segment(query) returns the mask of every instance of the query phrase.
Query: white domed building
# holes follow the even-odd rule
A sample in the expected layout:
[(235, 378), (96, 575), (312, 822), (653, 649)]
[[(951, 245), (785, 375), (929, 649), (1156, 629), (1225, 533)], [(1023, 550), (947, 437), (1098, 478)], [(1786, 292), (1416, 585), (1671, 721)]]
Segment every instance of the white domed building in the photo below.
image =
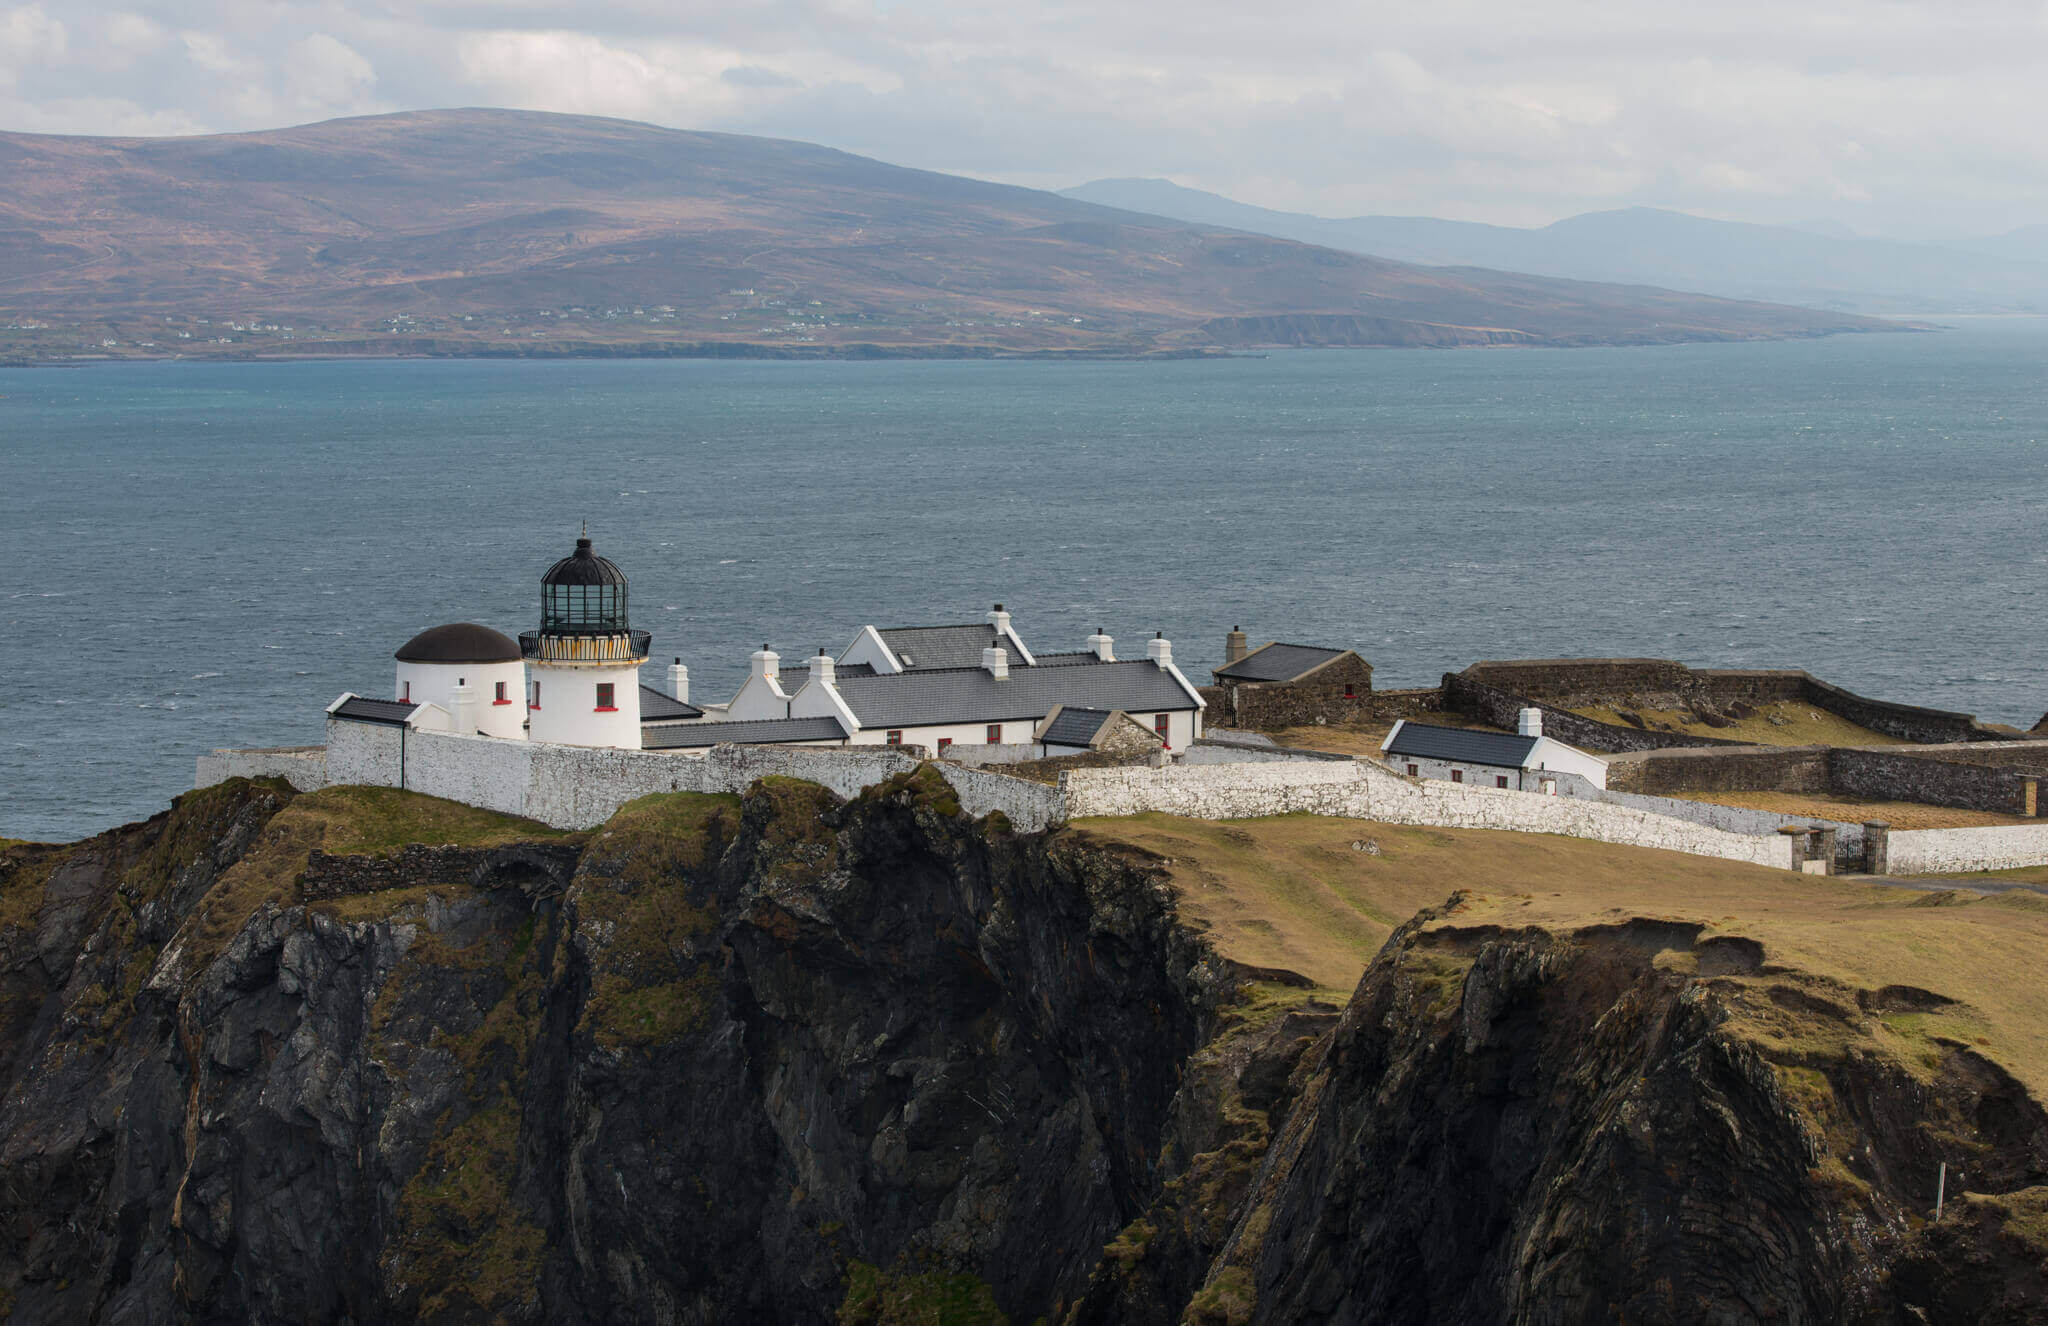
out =
[(448, 713), (454, 732), (515, 739), (524, 739), (527, 719), (525, 672), (520, 645), (504, 634), (481, 624), (461, 622), (433, 627), (418, 634), (396, 651), (395, 699), (414, 705), (435, 704)]
[(538, 742), (632, 749), (642, 748), (639, 668), (648, 659), (651, 633), (629, 628), (627, 578), (613, 562), (596, 554), (588, 536), (578, 538), (573, 554), (556, 562), (542, 578), (542, 619), (539, 631), (521, 633), (519, 648), (528, 667), (528, 736)]

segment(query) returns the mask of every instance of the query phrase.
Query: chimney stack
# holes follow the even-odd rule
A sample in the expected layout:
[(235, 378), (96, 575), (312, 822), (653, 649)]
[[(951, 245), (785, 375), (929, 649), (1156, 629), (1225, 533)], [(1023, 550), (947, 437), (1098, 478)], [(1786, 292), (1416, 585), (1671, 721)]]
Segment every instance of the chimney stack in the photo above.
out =
[(1239, 626), (1234, 626), (1226, 636), (1225, 665), (1233, 664), (1245, 657), (1248, 652), (1248, 644), (1246, 635)]
[(1541, 737), (1543, 733), (1542, 713), (1540, 709), (1533, 707), (1526, 707), (1519, 710), (1518, 731), (1521, 736)]
[(1088, 637), (1086, 641), (1087, 647), (1099, 660), (1114, 662), (1113, 641), (1103, 628), (1099, 627), (1097, 633)]
[(835, 659), (821, 646), (816, 655), (809, 660), (810, 679), (831, 686), (835, 681)]
[(1163, 632), (1156, 632), (1154, 638), (1146, 642), (1148, 660), (1153, 662), (1163, 669), (1173, 664), (1171, 643), (1163, 637)]
[(451, 690), (450, 706), (453, 731), (463, 735), (474, 735), (478, 732), (475, 690), (467, 684), (466, 678), (458, 678), (457, 685)]
[(776, 679), (779, 675), (779, 656), (765, 642), (760, 650), (751, 655), (750, 673), (753, 678)]
[(1009, 676), (1009, 668), (1006, 650), (999, 647), (991, 646), (984, 649), (982, 656), (982, 666), (998, 681), (1008, 680)]
[(1010, 614), (1006, 611), (1001, 603), (996, 603), (986, 617), (987, 623), (999, 634), (1007, 635), (1011, 620)]
[(667, 673), (673, 698), (679, 702), (687, 704), (689, 700), (689, 680), (687, 667), (683, 664), (677, 655)]

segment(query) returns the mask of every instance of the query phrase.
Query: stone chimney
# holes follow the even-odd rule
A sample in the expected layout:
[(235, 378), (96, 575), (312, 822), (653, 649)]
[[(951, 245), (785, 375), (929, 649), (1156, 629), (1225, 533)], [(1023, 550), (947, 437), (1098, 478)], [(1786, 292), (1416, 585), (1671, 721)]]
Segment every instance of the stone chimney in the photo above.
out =
[(1087, 649), (1102, 661), (1115, 661), (1113, 650), (1113, 640), (1102, 627), (1097, 632), (1086, 639)]
[(1247, 637), (1240, 626), (1234, 626), (1226, 637), (1225, 666), (1236, 663), (1249, 653)]
[(994, 646), (984, 648), (982, 656), (982, 667), (997, 680), (1001, 681), (1009, 679), (1009, 667), (1006, 649)]
[(452, 729), (456, 734), (473, 735), (478, 731), (475, 689), (467, 684), (466, 678), (458, 678), (457, 684), (451, 691), (449, 708), (453, 725)]
[(835, 681), (835, 660), (821, 645), (817, 654), (809, 660), (810, 679), (831, 686)]
[(1163, 637), (1163, 632), (1156, 632), (1154, 638), (1146, 642), (1147, 658), (1163, 669), (1173, 664), (1171, 643)]
[(1526, 707), (1519, 710), (1518, 723), (1518, 731), (1521, 736), (1539, 737), (1543, 735), (1542, 711), (1534, 707)]
[(687, 667), (682, 664), (680, 657), (675, 656), (667, 674), (673, 698), (686, 705), (689, 701), (689, 679)]
[(765, 642), (760, 650), (751, 655), (750, 675), (755, 678), (775, 679), (779, 678), (779, 656)]
[(1011, 617), (1001, 603), (996, 603), (986, 617), (987, 623), (999, 634), (1007, 634), (1010, 626)]

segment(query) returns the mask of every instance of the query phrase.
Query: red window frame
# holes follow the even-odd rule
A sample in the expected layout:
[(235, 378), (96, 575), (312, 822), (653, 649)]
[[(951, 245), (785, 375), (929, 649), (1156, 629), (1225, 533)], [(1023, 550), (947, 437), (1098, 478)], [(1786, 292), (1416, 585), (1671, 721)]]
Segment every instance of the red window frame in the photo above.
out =
[(897, 746), (902, 745), (903, 734), (902, 730), (898, 729), (887, 730), (886, 739), (886, 745)]
[(1346, 683), (1344, 689), (1344, 698), (1351, 699), (1356, 698), (1353, 683)]
[(1171, 749), (1170, 740), (1170, 714), (1166, 713), (1155, 714), (1154, 731), (1161, 739), (1163, 744), (1167, 749)]
[(495, 684), (495, 692), (494, 705), (508, 705), (512, 703), (509, 699), (507, 692), (508, 688), (508, 682), (500, 681)]
[(1506, 775), (1496, 775), (1496, 788), (1505, 789), (1509, 787), (1509, 781)]
[(1406, 765), (1406, 771), (1409, 776), (1419, 776), (1419, 769), (1416, 763), (1411, 762)]
[(401, 683), (401, 693), (399, 699), (403, 702), (410, 702), (410, 680)]
[(937, 741), (937, 750), (941, 754), (948, 750), (953, 743), (952, 737), (940, 737)]
[(1453, 769), (1450, 773), (1450, 781), (1457, 783), (1463, 783), (1463, 770)]
[(617, 712), (615, 683), (596, 683), (596, 712)]
[(1002, 739), (1002, 724), (987, 724), (986, 744), (999, 745)]

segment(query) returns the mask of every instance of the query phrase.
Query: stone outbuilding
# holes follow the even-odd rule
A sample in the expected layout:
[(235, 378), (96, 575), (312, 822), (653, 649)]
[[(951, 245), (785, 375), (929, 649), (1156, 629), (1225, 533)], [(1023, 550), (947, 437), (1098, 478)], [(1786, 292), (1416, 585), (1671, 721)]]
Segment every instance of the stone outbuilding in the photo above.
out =
[(1220, 702), (1220, 715), (1212, 714), (1212, 722), (1225, 717), (1235, 726), (1254, 729), (1337, 723), (1354, 715), (1372, 693), (1372, 665), (1353, 650), (1273, 641), (1249, 650), (1243, 630), (1234, 627), (1226, 640), (1226, 663), (1212, 671), (1211, 707)]

